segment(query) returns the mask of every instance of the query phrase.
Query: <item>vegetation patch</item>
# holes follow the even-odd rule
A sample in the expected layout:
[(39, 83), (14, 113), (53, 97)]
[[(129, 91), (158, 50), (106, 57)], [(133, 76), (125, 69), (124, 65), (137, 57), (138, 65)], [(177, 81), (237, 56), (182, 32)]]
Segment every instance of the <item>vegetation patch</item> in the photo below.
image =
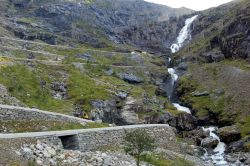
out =
[(182, 158), (178, 158), (174, 160), (170, 160), (165, 158), (163, 155), (159, 154), (145, 154), (143, 155), (142, 155), (141, 159), (146, 162), (155, 166), (194, 166), (194, 164), (193, 163)]

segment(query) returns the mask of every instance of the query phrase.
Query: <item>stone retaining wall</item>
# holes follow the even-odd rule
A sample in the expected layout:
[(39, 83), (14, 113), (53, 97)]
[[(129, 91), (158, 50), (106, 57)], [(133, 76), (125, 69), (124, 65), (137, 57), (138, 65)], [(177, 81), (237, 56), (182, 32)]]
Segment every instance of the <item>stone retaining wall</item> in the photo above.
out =
[(28, 108), (19, 107), (6, 105), (0, 105), (0, 119), (1, 121), (20, 120), (40, 120), (55, 121), (74, 122), (93, 122), (91, 121), (66, 115), (58, 113), (51, 112)]
[(31, 138), (35, 138), (35, 139), (52, 143), (68, 149), (76, 150), (77, 149), (84, 151), (90, 151), (103, 150), (115, 148), (122, 146), (124, 142), (123, 138), (126, 131), (130, 132), (136, 129), (143, 129), (151, 136), (156, 139), (156, 145), (162, 148), (166, 148), (170, 150), (178, 150), (178, 147), (175, 134), (170, 126), (166, 125), (157, 124), (155, 125), (137, 125), (125, 126), (113, 127), (94, 129), (71, 130), (65, 131), (56, 131), (46, 132), (30, 133), (8, 134), (0, 134), (0, 139), (8, 139)]

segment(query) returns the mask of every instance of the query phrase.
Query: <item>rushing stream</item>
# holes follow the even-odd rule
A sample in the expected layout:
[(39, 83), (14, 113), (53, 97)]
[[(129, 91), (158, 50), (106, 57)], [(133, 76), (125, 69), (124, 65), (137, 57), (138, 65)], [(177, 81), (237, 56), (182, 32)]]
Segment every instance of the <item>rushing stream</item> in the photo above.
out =
[[(206, 161), (208, 162), (212, 162), (217, 166), (224, 166), (233, 165), (235, 164), (230, 164), (226, 162), (224, 158), (224, 154), (226, 146), (225, 143), (221, 142), (219, 137), (216, 133), (217, 127), (206, 127), (208, 128), (203, 127), (203, 131), (209, 132), (211, 138), (218, 140), (218, 144), (217, 145), (213, 150), (213, 152), (209, 152), (205, 149), (206, 152), (202, 158)], [(186, 40), (191, 40), (191, 26), (193, 22), (198, 16), (199, 15), (192, 16), (194, 17), (189, 18), (185, 21), (185, 25), (181, 30), (177, 39), (176, 43), (173, 43), (170, 48), (172, 53), (175, 53), (179, 51), (179, 50), (183, 45)], [(172, 92), (171, 91), (169, 97), (170, 101), (172, 96), (175, 84), (178, 79), (178, 76), (175, 69), (173, 68), (168, 68), (168, 71), (171, 76)], [(181, 105), (177, 103), (172, 103), (177, 110), (191, 114), (191, 110), (188, 108)], [(169, 65), (171, 62), (171, 58), (169, 58)]]

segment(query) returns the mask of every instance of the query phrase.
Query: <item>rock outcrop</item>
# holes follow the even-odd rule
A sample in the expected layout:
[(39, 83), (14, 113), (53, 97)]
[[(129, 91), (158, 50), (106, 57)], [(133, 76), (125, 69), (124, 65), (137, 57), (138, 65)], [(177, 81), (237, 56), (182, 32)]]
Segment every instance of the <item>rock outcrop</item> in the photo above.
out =
[(228, 143), (239, 140), (241, 137), (241, 135), (239, 129), (238, 130), (237, 126), (233, 125), (235, 126), (228, 126), (220, 128), (219, 129), (218, 131), (219, 135), (220, 136), (222, 141), (226, 143)]

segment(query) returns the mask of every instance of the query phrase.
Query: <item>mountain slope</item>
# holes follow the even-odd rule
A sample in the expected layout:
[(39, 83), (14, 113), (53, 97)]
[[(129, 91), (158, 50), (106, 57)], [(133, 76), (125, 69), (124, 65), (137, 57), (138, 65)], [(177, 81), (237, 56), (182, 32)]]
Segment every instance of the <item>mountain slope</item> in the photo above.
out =
[[(250, 89), (249, 85), (250, 77), (249, 63), (250, 49), (249, 41), (250, 37), (250, 24), (250, 2), (246, 0), (241, 1), (234, 1), (231, 3), (223, 5), (217, 8), (211, 9), (200, 13), (198, 18), (193, 25), (193, 39), (190, 44), (186, 45), (182, 50), (175, 55), (175, 59), (181, 58), (189, 64), (189, 70), (181, 79), (177, 91), (179, 97), (182, 102), (192, 108), (199, 119), (201, 124), (212, 124), (221, 126), (237, 124), (241, 130), (241, 133), (243, 137), (250, 134), (249, 110), (250, 106), (249, 93)], [(193, 94), (196, 92), (209, 92), (209, 95), (206, 95), (198, 97)]]
[[(193, 11), (185, 8), (175, 9), (165, 6), (145, 2), (142, 0), (119, 0), (115, 1), (109, 0), (81, 1), (61, 1), (57, 0), (53, 1), (41, 1), (35, 0), (31, 1), (27, 0), (11, 0), (6, 6), (7, 14), (8, 26), (5, 28), (13, 32), (18, 37), (33, 40), (38, 39), (51, 44), (62, 43), (66, 44), (70, 43), (79, 44), (88, 44), (95, 47), (111, 47), (117, 44), (125, 44), (142, 47), (146, 49), (149, 45), (153, 48), (157, 46), (165, 49), (169, 47), (169, 46), (165, 44), (174, 39), (178, 30), (172, 32), (169, 30), (172, 26), (168, 27), (169, 23), (167, 21), (172, 17), (178, 17), (183, 15), (192, 13)], [(154, 38), (155, 43), (144, 43), (142, 42)], [(156, 24), (155, 28), (148, 27), (152, 24)], [(165, 39), (161, 40), (163, 34)], [(174, 26), (178, 28), (180, 26)]]

